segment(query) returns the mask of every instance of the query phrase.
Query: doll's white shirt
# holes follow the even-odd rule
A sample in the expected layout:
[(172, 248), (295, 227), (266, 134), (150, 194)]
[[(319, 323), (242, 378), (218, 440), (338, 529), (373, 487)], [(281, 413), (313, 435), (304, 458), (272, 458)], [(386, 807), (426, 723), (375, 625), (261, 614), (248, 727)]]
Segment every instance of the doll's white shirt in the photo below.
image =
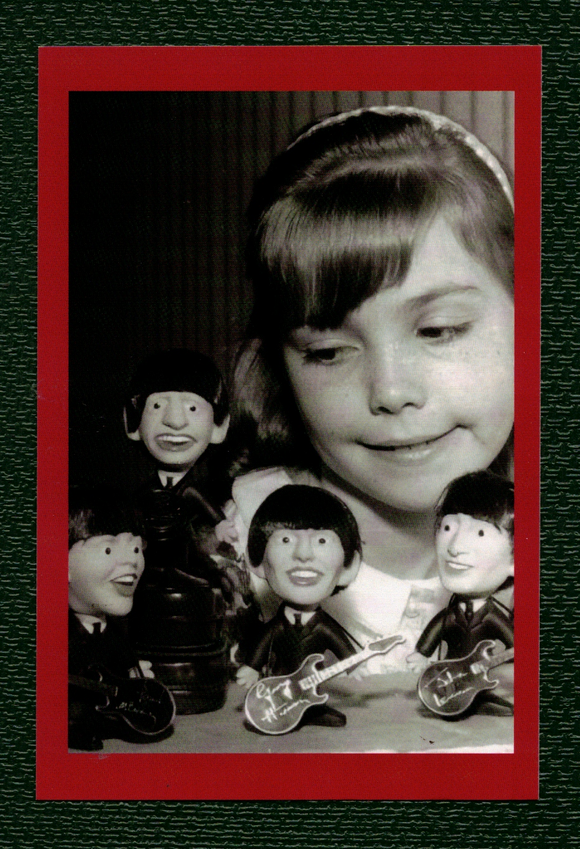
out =
[[(414, 651), (417, 640), (432, 617), (447, 604), (450, 594), (442, 586), (437, 576), (422, 580), (405, 580), (388, 575), (363, 562), (355, 579), (348, 587), (322, 602), (323, 609), (336, 619), (355, 640), (364, 645), (370, 640), (380, 636), (402, 634), (407, 642), (396, 646), (388, 655), (373, 657), (364, 664), (364, 671), (376, 674), (393, 671), (409, 670), (405, 658)], [(232, 499), (225, 507), (226, 518), (233, 519), (238, 534), (237, 551), (245, 560), (249, 526), (255, 512), (265, 498), (280, 487), (293, 482), (284, 468), (276, 467), (254, 471), (235, 480), (232, 491)], [(273, 617), (280, 603), (279, 597), (274, 594), (265, 580), (259, 578), (251, 571), (251, 585), (266, 621)]]

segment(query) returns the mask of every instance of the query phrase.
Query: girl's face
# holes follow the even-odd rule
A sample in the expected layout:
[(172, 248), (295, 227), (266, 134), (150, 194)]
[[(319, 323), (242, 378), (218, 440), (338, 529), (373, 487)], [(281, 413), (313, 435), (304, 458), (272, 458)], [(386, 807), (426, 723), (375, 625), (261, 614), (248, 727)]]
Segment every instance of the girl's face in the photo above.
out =
[(460, 475), (489, 466), (508, 440), (513, 424), (513, 300), (496, 277), (461, 247), (443, 216), (437, 217), (416, 249), (409, 273), (401, 285), (381, 290), (348, 315), (340, 328), (321, 331), (307, 326), (293, 331), (282, 353), (301, 415), (314, 446), (326, 466), (340, 478), (365, 495), (398, 510), (421, 512), (431, 510), (450, 481)]

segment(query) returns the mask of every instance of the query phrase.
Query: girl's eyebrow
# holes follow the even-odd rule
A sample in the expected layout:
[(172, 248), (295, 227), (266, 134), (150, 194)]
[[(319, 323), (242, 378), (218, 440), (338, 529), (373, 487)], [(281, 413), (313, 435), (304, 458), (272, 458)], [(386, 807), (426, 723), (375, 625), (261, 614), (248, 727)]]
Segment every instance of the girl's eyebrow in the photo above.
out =
[(434, 288), (428, 292), (410, 298), (405, 301), (405, 305), (414, 308), (420, 308), (425, 306), (434, 301), (450, 296), (457, 295), (461, 295), (465, 293), (473, 293), (480, 297), (481, 291), (477, 285), (469, 284), (462, 284), (450, 283)]

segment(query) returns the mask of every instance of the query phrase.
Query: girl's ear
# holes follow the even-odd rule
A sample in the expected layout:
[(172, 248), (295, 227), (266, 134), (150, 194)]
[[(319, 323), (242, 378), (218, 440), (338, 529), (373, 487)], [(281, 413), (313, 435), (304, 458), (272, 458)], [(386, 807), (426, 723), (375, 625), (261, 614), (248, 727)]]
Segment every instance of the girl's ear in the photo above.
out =
[(140, 441), (141, 439), (139, 429), (133, 432), (129, 432), (128, 428), (126, 411), (124, 408), (123, 413), (123, 417), (125, 432), (129, 439), (136, 441)]
[(346, 587), (356, 578), (361, 564), (361, 557), (359, 553), (355, 551), (351, 564), (343, 569), (342, 573), (337, 582), (337, 586)]
[[(219, 426), (214, 424), (212, 431), (210, 439), (210, 444), (218, 444), (222, 443), (225, 439), (229, 428), (230, 420), (230, 415), (228, 414), (224, 420)], [(133, 437), (128, 434), (132, 439)]]

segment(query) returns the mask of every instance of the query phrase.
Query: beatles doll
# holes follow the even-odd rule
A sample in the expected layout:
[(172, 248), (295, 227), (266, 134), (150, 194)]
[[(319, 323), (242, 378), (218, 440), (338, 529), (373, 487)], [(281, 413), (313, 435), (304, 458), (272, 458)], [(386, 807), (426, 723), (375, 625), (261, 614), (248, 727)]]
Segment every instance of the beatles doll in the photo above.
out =
[[(248, 552), (253, 571), (267, 582), (282, 602), (274, 618), (267, 623), (242, 646), (244, 664), (237, 672), (238, 683), (249, 688), (263, 675), (285, 675), (295, 672), (310, 654), (331, 651), (340, 661), (356, 653), (347, 634), (337, 622), (322, 610), (320, 602), (353, 581), (358, 572), (361, 556), (361, 542), (356, 521), (345, 504), (333, 495), (319, 488), (299, 485), (287, 485), (273, 492), (260, 506), (254, 516), (249, 531)], [(325, 705), (308, 708), (302, 723), (343, 727), (347, 720), (342, 713)]]
[(124, 411), (127, 436), (142, 445), (155, 463), (156, 473), (137, 496), (145, 517), (148, 545), (145, 557), (145, 575), (135, 601), (131, 628), (141, 655), (152, 661), (155, 674), (171, 688), (180, 713), (193, 713), (220, 708), (224, 702), (227, 667), (224, 637), (225, 602), (232, 599), (232, 584), (225, 571), (219, 568), (214, 558), (220, 544), (228, 549), (235, 536), (233, 526), (199, 489), (195, 477), (195, 466), (209, 446), (222, 444), (226, 436), (229, 423), (227, 392), (221, 375), (211, 360), (195, 351), (177, 349), (155, 353), (140, 365), (131, 383)]
[[(488, 471), (478, 471), (458, 478), (449, 485), (438, 507), (436, 525), (436, 545), (439, 574), (444, 587), (453, 593), (448, 605), (431, 620), (417, 642), (416, 651), (406, 659), (416, 671), (424, 670), (435, 649), (444, 642), (447, 646), (445, 659), (465, 658), (484, 640), (498, 640), (508, 649), (512, 648), (514, 640), (513, 611), (497, 598), (498, 593), (510, 590), (513, 585), (514, 567), (513, 537), (514, 533), (514, 490), (511, 482)], [(498, 712), (513, 713), (513, 705), (489, 690), (477, 697), (480, 705), (483, 701), (494, 702)]]

